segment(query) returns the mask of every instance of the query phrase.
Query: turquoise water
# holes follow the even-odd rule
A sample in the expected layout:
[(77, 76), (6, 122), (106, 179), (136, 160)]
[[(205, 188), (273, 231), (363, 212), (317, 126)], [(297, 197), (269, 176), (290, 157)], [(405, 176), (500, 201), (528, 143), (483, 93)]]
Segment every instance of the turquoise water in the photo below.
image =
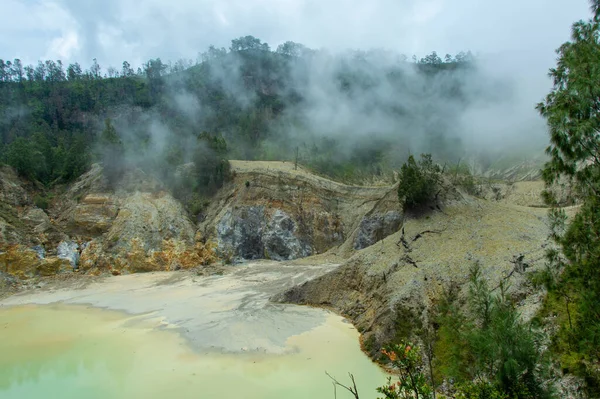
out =
[[(115, 312), (79, 306), (55, 305), (15, 307), (0, 310), (0, 398), (59, 398), (63, 399), (102, 398), (333, 398), (333, 389), (330, 380), (323, 374), (327, 371), (345, 382), (349, 371), (357, 377), (361, 398), (376, 398), (375, 387), (384, 383), (386, 375), (359, 350), (357, 330), (337, 316), (331, 315), (323, 325), (305, 333), (288, 339), (287, 346), (290, 353), (279, 355), (256, 353), (225, 354), (193, 352), (177, 332), (155, 329), (159, 321), (149, 321)], [(338, 389), (337, 398), (352, 397)]]

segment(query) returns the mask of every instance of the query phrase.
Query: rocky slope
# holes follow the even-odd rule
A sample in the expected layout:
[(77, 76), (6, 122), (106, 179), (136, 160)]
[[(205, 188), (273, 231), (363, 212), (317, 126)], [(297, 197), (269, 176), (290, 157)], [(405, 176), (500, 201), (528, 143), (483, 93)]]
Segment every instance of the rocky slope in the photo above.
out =
[(325, 252), (346, 243), (349, 251), (366, 247), (398, 230), (402, 219), (394, 187), (353, 187), (331, 181), (284, 162), (253, 162), (231, 161), (233, 178), (218, 192), (200, 221), (193, 222), (181, 204), (166, 191), (158, 181), (138, 170), (128, 172), (115, 191), (108, 188), (99, 165), (95, 165), (70, 186), (57, 188), (47, 210), (38, 209), (32, 199), (39, 190), (19, 178), (7, 167), (0, 175), (0, 269), (21, 279), (77, 271), (95, 274), (107, 272), (115, 274), (144, 271), (180, 269), (213, 262), (218, 258), (239, 261), (254, 259), (291, 260)]
[(357, 252), (334, 271), (324, 276), (291, 289), (275, 297), (276, 301), (330, 307), (349, 317), (363, 334), (365, 349), (374, 355), (381, 344), (393, 338), (400, 331), (407, 331), (403, 325), (414, 322), (413, 318), (427, 320), (428, 310), (450, 286), (461, 287), (465, 296), (470, 266), (478, 263), (492, 287), (498, 287), (501, 281), (509, 282), (511, 294), (518, 299), (523, 317), (532, 317), (544, 293), (534, 291), (526, 277), (526, 272), (538, 269), (544, 265), (544, 248), (548, 245), (547, 234), (546, 210), (484, 200), (466, 196), (462, 199), (449, 202), (443, 208), (418, 217), (407, 217), (401, 229), (379, 243)]
[(125, 176), (116, 192), (108, 190), (100, 165), (95, 165), (71, 186), (57, 189), (54, 197), (46, 211), (36, 207), (30, 197), (36, 190), (20, 179), (9, 169), (3, 169), (0, 178), (2, 189), (0, 196), (0, 270), (21, 279), (80, 271), (95, 274), (106, 272), (117, 274), (129, 272), (173, 269), (204, 264), (214, 259), (214, 255), (202, 244), (195, 241), (196, 228), (179, 202), (163, 189), (160, 183), (139, 171), (134, 171)]
[(222, 259), (245, 260), (256, 259), (291, 260), (319, 254), (345, 262), (337, 271), (284, 293), (278, 300), (330, 306), (351, 317), (371, 340), (382, 341), (392, 334), (399, 306), (422, 313), (449, 283), (463, 284), (472, 263), (479, 262), (495, 285), (510, 273), (516, 295), (528, 295), (522, 268), (539, 266), (546, 237), (545, 210), (538, 208), (541, 184), (525, 181), (488, 190), (488, 200), (478, 199), (455, 192), (446, 196), (438, 207), (419, 217), (402, 214), (394, 186), (366, 187), (347, 186), (315, 175), (291, 163), (231, 161), (233, 179), (219, 191), (198, 222), (190, 220), (182, 205), (165, 190), (159, 182), (140, 171), (129, 172), (116, 192), (107, 189), (100, 166), (96, 165), (72, 185), (57, 192), (46, 212), (34, 206), (32, 198), (36, 189), (22, 181), (9, 169), (1, 169), (0, 179), (0, 270), (20, 279), (78, 271), (90, 274), (121, 273), (188, 268)]

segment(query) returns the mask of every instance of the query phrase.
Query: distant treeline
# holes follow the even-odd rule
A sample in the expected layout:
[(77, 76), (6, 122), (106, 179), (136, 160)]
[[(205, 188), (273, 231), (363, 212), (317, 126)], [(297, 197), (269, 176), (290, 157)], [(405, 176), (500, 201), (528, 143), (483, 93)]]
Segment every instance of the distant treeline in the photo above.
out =
[[(324, 173), (340, 177), (351, 177), (359, 173), (379, 173), (389, 151), (389, 134), (374, 139), (368, 135), (352, 140), (318, 134), (307, 110), (311, 103), (308, 87), (315, 82), (314, 74), (323, 53), (292, 42), (281, 45), (274, 51), (257, 38), (246, 36), (232, 41), (230, 49), (210, 47), (196, 62), (182, 60), (172, 64), (154, 58), (135, 70), (126, 60), (120, 69), (111, 67), (104, 71), (95, 59), (87, 71), (77, 63), (66, 66), (60, 61), (47, 60), (36, 65), (23, 65), (20, 60), (0, 61), (0, 160), (14, 167), (21, 175), (49, 186), (74, 179), (86, 170), (93, 161), (101, 161), (110, 153), (110, 163), (122, 168), (139, 167), (169, 181), (180, 166), (211, 150), (209, 143), (218, 143), (219, 157), (250, 159), (289, 159), (298, 152), (303, 161)], [(336, 94), (350, 100), (363, 96), (376, 96), (383, 83), (419, 102), (428, 101), (427, 81), (434, 85), (436, 75), (444, 75), (443, 93), (447, 98), (461, 99), (461, 79), (453, 78), (461, 70), (467, 70), (472, 60), (470, 52), (440, 58), (435, 52), (419, 60), (397, 55), (381, 69), (384, 75), (373, 76), (368, 70), (381, 59), (371, 53), (355, 51), (338, 59), (332, 75), (325, 77), (334, 84)], [(378, 104), (370, 104), (397, 119), (400, 131), (407, 117), (417, 126), (419, 121), (408, 108), (404, 109), (382, 97)], [(429, 140), (441, 149), (448, 148), (442, 137), (445, 126), (429, 131)], [(102, 138), (107, 129), (114, 129), (114, 136), (108, 144)], [(422, 80), (414, 88), (412, 72), (418, 74)], [(119, 145), (120, 151), (106, 151), (105, 145)], [(296, 132), (292, 140), (290, 130)]]

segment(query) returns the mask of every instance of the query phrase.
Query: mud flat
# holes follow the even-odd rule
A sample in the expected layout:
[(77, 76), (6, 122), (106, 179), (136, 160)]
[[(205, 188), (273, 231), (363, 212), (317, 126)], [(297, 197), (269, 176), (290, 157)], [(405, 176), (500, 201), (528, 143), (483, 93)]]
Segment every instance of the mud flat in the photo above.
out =
[(200, 277), (185, 273), (157, 273), (122, 276), (104, 279), (82, 288), (67, 288), (28, 292), (0, 300), (0, 326), (3, 338), (0, 342), (0, 398), (34, 397), (92, 397), (115, 398), (176, 396), (187, 398), (214, 398), (229, 397), (262, 398), (299, 397), (333, 398), (332, 386), (323, 372), (327, 371), (343, 379), (349, 371), (358, 376), (362, 397), (376, 397), (374, 388), (385, 381), (385, 374), (360, 351), (357, 331), (341, 317), (322, 309), (269, 303), (268, 298), (281, 290), (332, 270), (337, 265), (291, 265), (263, 262), (239, 266), (231, 273), (222, 276)]

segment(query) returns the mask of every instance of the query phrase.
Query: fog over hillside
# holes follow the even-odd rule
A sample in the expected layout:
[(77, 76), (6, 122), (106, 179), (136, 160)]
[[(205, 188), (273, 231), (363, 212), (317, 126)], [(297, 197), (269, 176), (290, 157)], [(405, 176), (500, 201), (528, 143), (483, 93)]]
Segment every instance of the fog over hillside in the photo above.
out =
[[(292, 159), (296, 157), (322, 172), (340, 176), (354, 175), (357, 169), (369, 173), (397, 167), (408, 155), (431, 151), (441, 162), (476, 157), (487, 160), (509, 152), (522, 156), (541, 153), (547, 141), (546, 127), (534, 108), (551, 86), (546, 72), (554, 63), (555, 51), (569, 36), (569, 23), (588, 13), (586, 1), (552, 0), (511, 1), (493, 5), (474, 0), (380, 1), (364, 3), (337, 1), (288, 0), (236, 1), (146, 1), (142, 7), (134, 1), (8, 0), (0, 17), (0, 57), (32, 65), (30, 81), (68, 81), (60, 93), (36, 92), (37, 99), (54, 104), (39, 122), (29, 100), (14, 91), (5, 96), (0, 127), (6, 154), (17, 137), (29, 137), (43, 127), (50, 136), (50, 146), (61, 145), (56, 137), (66, 135), (62, 143), (70, 149), (74, 132), (81, 132), (95, 159), (105, 151), (98, 139), (110, 117), (124, 146), (123, 163), (165, 172), (165, 158), (172, 166), (195, 159), (197, 135), (203, 132), (226, 139), (227, 157), (245, 159)], [(127, 89), (109, 79), (101, 85), (107, 94), (90, 95), (90, 105), (63, 116), (64, 104), (77, 104), (82, 98), (57, 101), (57, 96), (73, 95), (72, 81), (87, 77), (91, 80), (120, 77), (137, 80), (127, 83)], [(62, 60), (48, 63), (37, 64), (38, 60)], [(100, 90), (95, 82), (88, 91)], [(4, 80), (18, 80), (16, 73)]]

